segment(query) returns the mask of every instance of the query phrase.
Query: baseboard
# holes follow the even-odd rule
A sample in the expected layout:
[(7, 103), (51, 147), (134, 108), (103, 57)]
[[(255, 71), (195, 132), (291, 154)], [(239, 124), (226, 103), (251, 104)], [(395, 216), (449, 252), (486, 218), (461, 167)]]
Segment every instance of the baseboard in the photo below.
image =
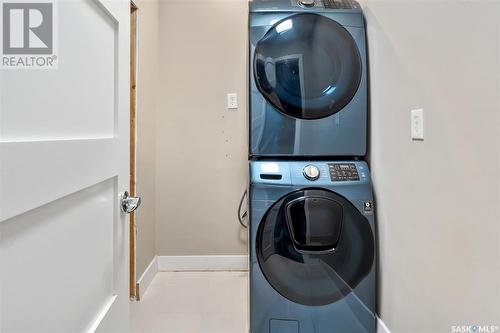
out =
[(387, 326), (382, 320), (381, 318), (377, 317), (377, 333), (390, 333), (390, 331)]
[(207, 256), (158, 256), (158, 270), (161, 271), (244, 271), (248, 270), (248, 255), (209, 255)]
[(158, 271), (158, 258), (159, 257), (155, 256), (148, 266), (139, 279), (136, 284), (136, 294), (137, 300), (140, 300), (144, 294), (157, 273)]

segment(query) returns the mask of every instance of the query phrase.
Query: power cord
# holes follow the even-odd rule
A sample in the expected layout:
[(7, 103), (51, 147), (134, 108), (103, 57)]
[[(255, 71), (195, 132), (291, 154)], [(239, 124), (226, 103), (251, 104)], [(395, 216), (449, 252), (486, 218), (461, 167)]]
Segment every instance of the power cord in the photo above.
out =
[[(245, 228), (249, 227), (242, 221), (248, 217), (248, 209), (243, 212), (243, 215), (242, 213), (242, 209), (244, 200), (247, 195), (247, 190), (245, 190), (240, 200), (240, 202), (238, 208), (238, 220), (241, 226)], [(247, 222), (248, 224), (248, 221)]]

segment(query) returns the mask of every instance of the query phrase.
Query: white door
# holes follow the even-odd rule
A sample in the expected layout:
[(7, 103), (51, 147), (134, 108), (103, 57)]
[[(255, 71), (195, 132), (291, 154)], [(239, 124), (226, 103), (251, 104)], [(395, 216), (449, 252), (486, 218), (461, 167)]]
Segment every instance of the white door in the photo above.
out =
[[(129, 182), (129, 5), (128, 1), (65, 0), (55, 3), (53, 20), (57, 50), (58, 69), (0, 69), (0, 332), (128, 332), (128, 275), (129, 255), (128, 217), (120, 211), (119, 194), (127, 189)], [(15, 24), (9, 28), (13, 44), (46, 46), (43, 33), (34, 38), (30, 26), (28, 40), (16, 37)], [(35, 10), (24, 15), (34, 28), (41, 20), (41, 14)]]

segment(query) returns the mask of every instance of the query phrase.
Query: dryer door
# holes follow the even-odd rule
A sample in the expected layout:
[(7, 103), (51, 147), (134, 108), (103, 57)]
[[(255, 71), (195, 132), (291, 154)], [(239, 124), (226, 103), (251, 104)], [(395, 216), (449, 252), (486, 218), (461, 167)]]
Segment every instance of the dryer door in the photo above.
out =
[(264, 275), (275, 290), (288, 299), (296, 303), (316, 306), (329, 304), (338, 301), (348, 294), (370, 273), (374, 260), (375, 247), (373, 234), (368, 220), (345, 198), (333, 192), (321, 189), (307, 189), (294, 192), (277, 201), (266, 213), (258, 229), (256, 247), (258, 261)]
[(341, 110), (350, 102), (357, 90), (361, 79), (362, 69), (361, 57), (353, 37), (343, 26), (332, 20), (320, 15), (308, 13), (291, 16), (276, 23), (256, 45), (254, 57), (254, 75), (257, 88), (274, 107), (283, 113), (296, 118), (305, 119), (317, 119), (329, 116)]

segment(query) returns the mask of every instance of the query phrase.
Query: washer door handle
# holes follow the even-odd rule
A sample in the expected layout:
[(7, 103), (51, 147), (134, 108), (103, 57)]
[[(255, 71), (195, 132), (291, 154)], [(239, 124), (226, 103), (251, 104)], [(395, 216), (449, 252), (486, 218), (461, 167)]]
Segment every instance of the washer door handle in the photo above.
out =
[[(337, 219), (340, 221), (334, 229), (326, 230), (327, 234), (332, 234), (329, 240), (324, 240), (323, 245), (321, 241), (312, 242), (303, 236), (301, 242), (297, 236), (300, 236), (301, 230), (296, 230), (293, 220), (294, 220), (292, 209), (294, 205), (302, 206), (305, 208), (298, 208), (304, 211), (302, 215), (309, 215), (305, 207), (305, 202), (309, 200), (319, 201), (318, 200), (323, 201), (322, 205), (329, 204), (335, 204), (341, 208), (337, 202), (331, 199), (319, 196), (301, 196), (286, 203), (285, 210), (285, 215), (286, 225), (292, 241), (293, 246), (297, 252), (305, 254), (323, 254), (334, 253), (340, 241), (341, 230), (343, 223), (343, 211), (340, 209)], [(314, 218), (309, 217), (310, 222), (305, 222), (301, 220), (299, 224), (303, 225), (303, 223), (309, 224), (310, 223), (314, 223)], [(305, 229), (309, 229), (307, 225)]]
[(131, 197), (128, 192), (129, 191), (126, 191), (121, 194), (121, 205), (120, 205), (123, 212), (129, 214), (133, 212), (140, 206), (141, 202), (141, 197)]

